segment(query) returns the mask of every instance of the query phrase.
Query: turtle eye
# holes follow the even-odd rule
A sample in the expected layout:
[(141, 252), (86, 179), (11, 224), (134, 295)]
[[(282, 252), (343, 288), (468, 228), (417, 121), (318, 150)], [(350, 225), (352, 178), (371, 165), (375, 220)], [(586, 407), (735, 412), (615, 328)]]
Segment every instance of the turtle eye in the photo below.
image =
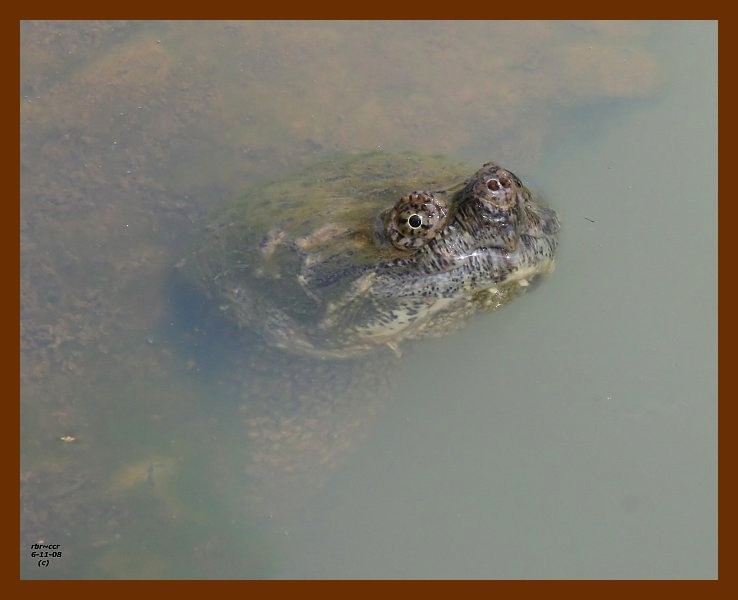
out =
[(492, 191), (497, 191), (501, 188), (499, 182), (495, 179), (489, 179), (486, 183), (487, 188)]
[(428, 192), (417, 192), (401, 197), (390, 211), (386, 221), (386, 228), (388, 236), (395, 247), (402, 250), (414, 250), (425, 244), (439, 232), (447, 222), (448, 212), (446, 199), (439, 198)]

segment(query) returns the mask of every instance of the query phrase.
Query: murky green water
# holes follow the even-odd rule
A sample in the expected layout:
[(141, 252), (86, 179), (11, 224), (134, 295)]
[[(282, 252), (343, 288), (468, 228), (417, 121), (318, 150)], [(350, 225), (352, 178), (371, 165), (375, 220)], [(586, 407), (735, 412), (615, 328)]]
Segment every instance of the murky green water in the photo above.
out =
[[(21, 24), (21, 575), (25, 578), (374, 578), (715, 578), (717, 571), (716, 343), (717, 167), (717, 26), (713, 23), (70, 23), (46, 22)], [(271, 439), (247, 436), (249, 353), (259, 340), (240, 338), (222, 324), (201, 330), (198, 306), (174, 292), (170, 273), (217, 211), (256, 183), (290, 173), (328, 153), (377, 149), (434, 152), (479, 164), (494, 158), (534, 185), (557, 208), (564, 224), (557, 272), (536, 291), (445, 339), (412, 345), (379, 389), (370, 378), (346, 400), (325, 386), (326, 404), (308, 417), (299, 410), (277, 424), (305, 434), (303, 446), (280, 441), (281, 430), (265, 428)], [(278, 445), (295, 461), (275, 466), (273, 479), (255, 477), (244, 465), (269, 463)], [(31, 543), (59, 544), (62, 556), (39, 568)], [(286, 397), (301, 384), (276, 371), (273, 391)], [(341, 380), (328, 366), (310, 385)]]

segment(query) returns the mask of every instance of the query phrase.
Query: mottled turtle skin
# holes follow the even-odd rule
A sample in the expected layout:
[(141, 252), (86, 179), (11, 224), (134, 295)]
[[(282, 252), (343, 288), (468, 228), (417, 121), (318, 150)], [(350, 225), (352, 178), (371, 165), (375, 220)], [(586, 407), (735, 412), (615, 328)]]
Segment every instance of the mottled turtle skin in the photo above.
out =
[(187, 268), (197, 285), (237, 324), (259, 332), (269, 345), (309, 357), (344, 358), (360, 355), (384, 345), (399, 353), (399, 343), (407, 339), (440, 334), (456, 328), (478, 309), (497, 309), (553, 266), (559, 223), (555, 212), (537, 201), (516, 175), (492, 162), (476, 170), (434, 155), (372, 153), (329, 159), (298, 174), (252, 191), (212, 226), (206, 240), (187, 261)]

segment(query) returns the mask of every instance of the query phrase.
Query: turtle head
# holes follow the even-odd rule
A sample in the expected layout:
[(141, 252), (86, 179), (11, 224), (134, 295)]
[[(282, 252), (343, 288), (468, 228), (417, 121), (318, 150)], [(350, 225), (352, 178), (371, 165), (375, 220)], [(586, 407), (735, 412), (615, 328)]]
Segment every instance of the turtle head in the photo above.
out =
[(560, 223), (555, 212), (538, 201), (515, 174), (495, 163), (485, 164), (462, 184), (445, 192), (416, 191), (399, 199), (393, 207), (383, 212), (377, 238), (401, 251), (401, 256), (386, 261), (377, 271), (374, 293), (429, 299), (442, 299), (446, 305), (454, 299), (464, 300), (487, 292), (498, 293), (501, 289), (517, 283), (524, 286), (536, 275), (551, 270)]

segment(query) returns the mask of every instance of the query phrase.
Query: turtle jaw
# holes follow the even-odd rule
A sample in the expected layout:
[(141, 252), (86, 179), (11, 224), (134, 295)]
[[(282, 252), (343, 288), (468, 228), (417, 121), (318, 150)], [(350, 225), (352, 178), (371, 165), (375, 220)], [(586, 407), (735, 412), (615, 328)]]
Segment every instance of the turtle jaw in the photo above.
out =
[(556, 237), (559, 232), (561, 227), (557, 213), (549, 207), (537, 205), (534, 205), (529, 208), (528, 212), (532, 212), (537, 217), (539, 224), (534, 229), (531, 225), (531, 228), (540, 236)]

